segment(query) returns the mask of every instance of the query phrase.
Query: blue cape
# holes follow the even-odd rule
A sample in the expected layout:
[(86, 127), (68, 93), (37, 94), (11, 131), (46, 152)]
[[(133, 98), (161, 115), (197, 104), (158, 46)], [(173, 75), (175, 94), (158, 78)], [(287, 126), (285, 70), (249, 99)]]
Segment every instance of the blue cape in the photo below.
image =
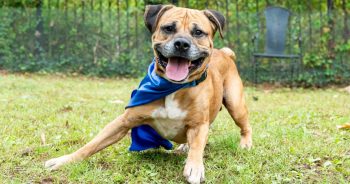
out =
[[(130, 101), (126, 108), (129, 108), (146, 104), (162, 98), (180, 89), (195, 86), (206, 79), (206, 72), (202, 75), (200, 79), (188, 83), (180, 84), (173, 83), (157, 75), (154, 69), (155, 65), (155, 60), (154, 58), (148, 69), (148, 72), (144, 79), (141, 82), (138, 88), (132, 92)], [(170, 141), (165, 139), (158, 134), (151, 126), (147, 125), (143, 125), (136, 127), (132, 128), (131, 136), (132, 142), (129, 151), (141, 151), (152, 148), (158, 148), (161, 146), (168, 150), (172, 149), (172, 145)]]

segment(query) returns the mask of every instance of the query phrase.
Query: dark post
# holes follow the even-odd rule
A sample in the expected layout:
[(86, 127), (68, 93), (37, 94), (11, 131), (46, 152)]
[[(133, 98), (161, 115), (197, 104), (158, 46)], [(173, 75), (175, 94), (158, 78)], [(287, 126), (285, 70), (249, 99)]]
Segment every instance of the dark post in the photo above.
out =
[(102, 0), (100, 0), (99, 3), (99, 15), (100, 27), (101, 33), (103, 29), (102, 11), (103, 5), (102, 4)]
[(308, 39), (309, 38), (308, 42), (308, 46), (309, 48), (307, 49), (311, 50), (313, 49), (313, 45), (312, 34), (313, 36), (312, 31), (312, 23), (311, 16), (312, 10), (311, 6), (310, 1), (308, 1), (306, 2), (308, 13), (308, 21), (309, 27), (308, 25), (309, 31), (308, 29), (309, 33)]
[(303, 70), (303, 64), (302, 60), (303, 56), (303, 50), (302, 39), (301, 41), (302, 37), (302, 33), (301, 28), (302, 30), (301, 23), (301, 9), (300, 0), (298, 0), (298, 21), (297, 19), (298, 23), (299, 30), (298, 35), (299, 35), (298, 38), (298, 44), (300, 57), (301, 55), (299, 63), (300, 65), (299, 71), (302, 72)]
[[(69, 32), (67, 28), (64, 32), (65, 36), (64, 41), (65, 46), (64, 47), (64, 53), (65, 53), (64, 57), (67, 57), (68, 53), (69, 37)], [(68, 28), (69, 27), (68, 14), (68, 0), (65, 0), (64, 3), (64, 15), (65, 23), (67, 27)]]
[(110, 24), (111, 20), (111, 4), (112, 4), (111, 0), (108, 0), (108, 21)]
[[(48, 30), (48, 36), (47, 38), (48, 42), (47, 40), (48, 50), (48, 55), (51, 59), (52, 55), (52, 48), (51, 43), (52, 31), (53, 27), (52, 29), (53, 26), (50, 24)], [(50, 21), (49, 22), (51, 21), (51, 0), (48, 0), (48, 18), (46, 18)]]
[(236, 49), (238, 53), (237, 47), (238, 46), (240, 45), (240, 38), (239, 40), (240, 30), (239, 15), (238, 0), (234, 1), (236, 2), (236, 33), (237, 37), (236, 44), (234, 49)]
[(127, 0), (126, 3), (126, 31), (127, 29), (126, 34), (127, 48), (128, 52), (130, 49), (130, 38), (129, 23), (129, 1)]
[(347, 5), (346, 0), (342, 0), (342, 8), (344, 15), (343, 23), (344, 25), (343, 37), (344, 39), (342, 40), (346, 41), (349, 40), (350, 36), (349, 24), (348, 23), (349, 21), (348, 20), (349, 14), (346, 5), (346, 3)]
[(81, 1), (82, 5), (81, 4), (82, 7), (82, 25), (84, 25), (85, 21), (85, 0), (83, 0)]
[(120, 53), (121, 41), (121, 32), (120, 28), (121, 30), (120, 15), (120, 0), (117, 0), (117, 41), (116, 54), (119, 58)]
[[(292, 28), (291, 26), (293, 22), (291, 17), (288, 25), (288, 37), (287, 44), (289, 45), (288, 49), (289, 47), (289, 53), (292, 53), (292, 43), (293, 45), (292, 37), (292, 33), (291, 28)], [(291, 9), (290, 2), (291, 1), (287, 1), (286, 4), (287, 9), (289, 10)]]
[(56, 0), (56, 8), (59, 9), (59, 3), (60, 5), (59, 1), (61, 0)]
[(90, 0), (90, 10), (87, 11), (90, 11), (90, 16), (94, 18), (95, 18), (94, 7), (94, 0)]
[(334, 38), (334, 34), (333, 34), (335, 26), (334, 28), (334, 24), (335, 24), (333, 17), (333, 13), (334, 5), (333, 0), (327, 0), (327, 10), (328, 22), (328, 26), (330, 34), (330, 39), (328, 41), (328, 45), (327, 43), (328, 49), (328, 57), (333, 59), (335, 57), (334, 50), (335, 45)]
[[(252, 81), (254, 82), (255, 88), (257, 84), (257, 74), (258, 76), (257, 63), (256, 59), (253, 55), (252, 69), (253, 67), (252, 74)], [(258, 36), (260, 32), (260, 26), (259, 7), (259, 0), (256, 0), (256, 9), (257, 25), (257, 34)], [(255, 37), (256, 35), (254, 35), (255, 39), (256, 39), (253, 43), (253, 52), (257, 51), (259, 48), (259, 37)]]
[(302, 65), (303, 51), (303, 46), (301, 40), (302, 42), (301, 38), (302, 40), (301, 25), (301, 9), (300, 0), (298, 0), (298, 5), (299, 3), (298, 10), (298, 20), (299, 34), (298, 32), (299, 36), (298, 41), (299, 51), (301, 56), (300, 58), (300, 62)]
[[(135, 0), (135, 5), (136, 9), (135, 14), (135, 33), (136, 47), (138, 51), (139, 46), (139, 42), (138, 27), (138, 11), (139, 13), (138, 9), (139, 11), (138, 7), (139, 9), (138, 4), (138, 0)], [(137, 52), (137, 55), (141, 54), (139, 53), (141, 52)]]
[[(250, 36), (252, 35), (250, 27), (251, 25), (249, 6), (249, 0), (242, 1), (244, 2), (244, 9), (246, 9), (241, 12), (245, 12), (246, 21), (245, 23), (245, 27), (248, 34)], [(246, 55), (250, 56), (250, 47), (249, 46), (246, 50), (246, 52), (247, 50)]]
[(35, 50), (35, 55), (38, 56), (39, 56), (42, 49), (43, 43), (43, 25), (42, 8), (42, 0), (37, 0), (36, 5), (36, 18), (37, 22), (35, 32), (36, 43)]
[(231, 49), (232, 47), (232, 45), (230, 41), (230, 34), (231, 36), (230, 32), (231, 28), (230, 30), (230, 23), (229, 25), (230, 20), (229, 13), (229, 2), (230, 1), (226, 0), (225, 3), (226, 23), (226, 33), (227, 35), (226, 40), (228, 41), (228, 45)]
[[(323, 0), (319, 0), (319, 13), (320, 27), (320, 31), (319, 29), (320, 35), (319, 33), (320, 38), (323, 36), (323, 17), (322, 8), (322, 4)], [(323, 44), (322, 43), (322, 39), (317, 39), (319, 40), (319, 45)], [(320, 49), (322, 47), (318, 47), (320, 51)]]
[(73, 2), (73, 9), (74, 23), (77, 27), (78, 29), (77, 18), (77, 10), (78, 8), (75, 2)]
[[(260, 29), (260, 21), (259, 12), (260, 14), (259, 10), (260, 12), (259, 7), (259, 0), (256, 0), (256, 10), (257, 26), (257, 34), (259, 34), (261, 30)], [(255, 50), (259, 48), (259, 37), (258, 37), (254, 39), (256, 39), (256, 45), (253, 45), (253, 52), (257, 51)]]

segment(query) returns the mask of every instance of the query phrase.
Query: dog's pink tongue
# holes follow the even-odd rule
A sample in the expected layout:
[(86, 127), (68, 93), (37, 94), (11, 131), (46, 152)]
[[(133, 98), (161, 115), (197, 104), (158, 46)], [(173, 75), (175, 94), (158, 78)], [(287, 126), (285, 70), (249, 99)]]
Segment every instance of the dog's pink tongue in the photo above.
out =
[(168, 59), (168, 63), (166, 69), (166, 76), (170, 79), (175, 81), (179, 81), (184, 80), (187, 76), (189, 72), (189, 61), (187, 60), (186, 59), (173, 57)]

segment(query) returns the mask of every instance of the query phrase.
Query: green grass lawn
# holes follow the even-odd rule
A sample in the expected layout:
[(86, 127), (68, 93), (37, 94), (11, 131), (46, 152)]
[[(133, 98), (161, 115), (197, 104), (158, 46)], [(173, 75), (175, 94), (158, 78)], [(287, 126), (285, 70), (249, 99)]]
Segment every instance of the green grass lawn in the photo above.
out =
[[(75, 151), (89, 141), (110, 121), (123, 112), (129, 98), (131, 90), (139, 85), (137, 79), (95, 79), (80, 77), (0, 74), (0, 137), (1, 141), (0, 152), (0, 183), (156, 183), (185, 183), (182, 173), (186, 156), (160, 150), (135, 153), (128, 152), (130, 137), (128, 136), (118, 143), (102, 151), (82, 162), (66, 166), (58, 171), (50, 172), (43, 167), (45, 160)], [(239, 149), (239, 131), (225, 109), (219, 114), (209, 135), (209, 144), (206, 148), (205, 153), (206, 183), (312, 183), (316, 182), (327, 183), (346, 183), (350, 181), (350, 131), (337, 130), (335, 126), (350, 122), (350, 95), (335, 88), (319, 90), (291, 89), (256, 90), (252, 88), (246, 88), (246, 97), (250, 113), (250, 120), (253, 127), (253, 149), (249, 151)], [(46, 144), (42, 145), (42, 135), (45, 135)], [(258, 101), (253, 100), (253, 96), (258, 96)]]

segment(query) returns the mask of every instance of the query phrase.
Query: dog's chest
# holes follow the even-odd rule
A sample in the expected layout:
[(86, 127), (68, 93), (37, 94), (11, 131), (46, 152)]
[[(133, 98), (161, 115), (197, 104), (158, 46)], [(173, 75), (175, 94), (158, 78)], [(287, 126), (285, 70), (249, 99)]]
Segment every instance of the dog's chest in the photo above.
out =
[(182, 132), (185, 126), (184, 122), (183, 122), (188, 112), (180, 108), (178, 102), (174, 99), (175, 93), (172, 94), (165, 97), (165, 103), (164, 107), (160, 107), (156, 109), (152, 112), (152, 118), (154, 119), (153, 123), (154, 127), (160, 135), (162, 135), (164, 138), (171, 139), (173, 138), (181, 132)]

